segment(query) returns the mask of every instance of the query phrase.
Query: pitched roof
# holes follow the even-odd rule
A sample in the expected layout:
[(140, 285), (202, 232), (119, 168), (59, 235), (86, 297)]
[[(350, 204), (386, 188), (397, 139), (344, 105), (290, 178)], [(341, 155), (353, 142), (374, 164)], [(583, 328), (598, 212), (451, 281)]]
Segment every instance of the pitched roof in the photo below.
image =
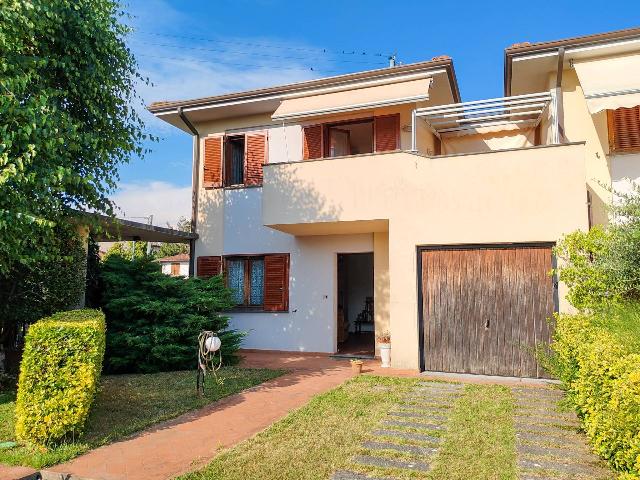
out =
[(157, 260), (158, 262), (162, 263), (187, 262), (189, 261), (189, 254), (181, 253), (183, 254), (179, 254), (171, 256), (161, 258)]
[(560, 47), (589, 45), (635, 37), (640, 36), (640, 27), (631, 28), (601, 33), (587, 35), (558, 40), (538, 42), (533, 43), (525, 42), (515, 44), (505, 49), (505, 53), (510, 56), (525, 53), (537, 52), (547, 50), (552, 50)]
[(344, 83), (359, 80), (387, 76), (391, 74), (406, 73), (416, 70), (423, 70), (427, 68), (442, 67), (447, 70), (452, 91), (458, 102), (460, 98), (452, 59), (445, 55), (436, 57), (429, 61), (418, 62), (394, 67), (390, 67), (316, 79), (277, 86), (213, 96), (177, 101), (156, 101), (147, 106), (149, 112), (156, 113), (181, 107), (189, 107), (215, 105), (217, 103), (233, 100), (258, 100), (262, 97), (302, 91), (317, 87)]

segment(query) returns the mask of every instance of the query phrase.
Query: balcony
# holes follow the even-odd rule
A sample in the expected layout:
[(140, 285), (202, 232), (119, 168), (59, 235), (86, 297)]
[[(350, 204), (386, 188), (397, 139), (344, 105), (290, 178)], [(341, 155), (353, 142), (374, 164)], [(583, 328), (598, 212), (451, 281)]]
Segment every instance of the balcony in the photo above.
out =
[[(323, 235), (385, 231), (403, 223), (408, 228), (428, 229), (431, 237), (440, 241), (462, 241), (468, 229), (477, 229), (509, 232), (515, 228), (520, 236), (542, 240), (541, 231), (562, 233), (586, 220), (584, 152), (584, 144), (565, 144), (469, 154), (429, 157), (413, 152), (395, 152), (265, 165), (262, 203), (264, 225), (295, 235)], [(514, 237), (505, 234), (505, 240)]]
[(558, 105), (555, 91), (531, 94), (435, 106), (415, 109), (412, 114), (412, 151), (421, 151), (421, 130), (427, 129), (436, 139), (439, 153), (468, 153), (560, 143), (560, 131)]

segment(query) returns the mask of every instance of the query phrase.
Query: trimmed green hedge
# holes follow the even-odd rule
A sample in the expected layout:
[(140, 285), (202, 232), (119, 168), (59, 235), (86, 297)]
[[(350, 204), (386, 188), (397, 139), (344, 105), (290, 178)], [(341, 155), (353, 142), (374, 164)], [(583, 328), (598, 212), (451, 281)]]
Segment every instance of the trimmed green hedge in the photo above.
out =
[(610, 463), (615, 470), (625, 473), (624, 478), (640, 478), (640, 349), (638, 343), (640, 336), (640, 309), (636, 304), (617, 307), (595, 314), (558, 315), (552, 348), (555, 353), (553, 364), (555, 371), (566, 387), (569, 400), (573, 403), (583, 422), (584, 428), (596, 452)]
[(16, 437), (23, 441), (39, 445), (46, 445), (58, 442), (81, 433), (95, 395), (102, 367), (105, 347), (105, 320), (102, 312), (95, 310), (75, 310), (56, 314), (32, 324), (28, 331), (20, 371), (16, 404)]

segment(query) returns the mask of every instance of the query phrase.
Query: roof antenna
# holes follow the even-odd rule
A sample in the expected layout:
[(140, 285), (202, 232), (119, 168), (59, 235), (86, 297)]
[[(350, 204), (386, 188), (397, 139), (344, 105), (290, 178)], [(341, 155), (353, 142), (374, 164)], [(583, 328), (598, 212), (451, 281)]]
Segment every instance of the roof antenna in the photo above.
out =
[(392, 68), (396, 66), (396, 59), (397, 53), (393, 53), (395, 54), (391, 54), (388, 58), (389, 62), (389, 67)]

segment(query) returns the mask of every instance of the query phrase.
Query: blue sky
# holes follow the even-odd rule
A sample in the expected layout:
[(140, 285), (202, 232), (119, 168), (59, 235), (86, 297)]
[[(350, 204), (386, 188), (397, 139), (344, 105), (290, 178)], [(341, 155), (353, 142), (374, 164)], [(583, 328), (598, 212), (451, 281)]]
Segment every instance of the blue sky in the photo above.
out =
[[(515, 2), (363, 0), (313, 2), (268, 0), (129, 0), (127, 9), (133, 16), (131, 22), (136, 30), (128, 43), (137, 58), (141, 72), (151, 80), (153, 86), (140, 85), (139, 92), (145, 102), (191, 98), (382, 67), (388, 64), (386, 55), (396, 52), (398, 61), (405, 63), (426, 60), (445, 54), (453, 58), (463, 101), (501, 96), (503, 92), (503, 49), (513, 43), (525, 41), (545, 41), (632, 27), (640, 25), (640, 4), (636, 1), (598, 1)], [(190, 212), (191, 137), (143, 112), (149, 132), (161, 138), (144, 160), (134, 159), (121, 169), (121, 187), (113, 198), (122, 208), (121, 216), (154, 215), (154, 224), (162, 225)]]

